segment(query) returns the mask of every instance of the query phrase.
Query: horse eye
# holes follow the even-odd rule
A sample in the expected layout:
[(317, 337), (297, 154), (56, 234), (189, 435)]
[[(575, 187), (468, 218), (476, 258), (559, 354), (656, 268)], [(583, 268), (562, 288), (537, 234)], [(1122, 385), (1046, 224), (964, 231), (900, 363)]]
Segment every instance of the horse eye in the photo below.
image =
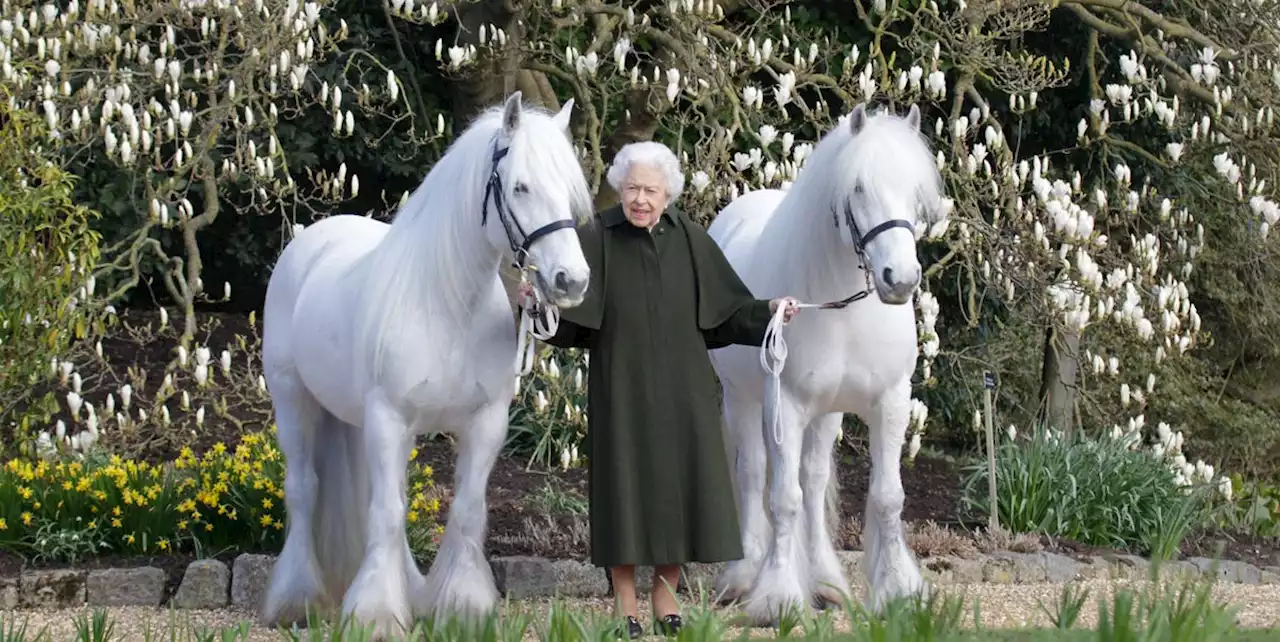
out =
[(527, 194), (529, 190), (527, 185), (523, 183), (516, 183), (513, 189), (513, 193), (518, 194)]

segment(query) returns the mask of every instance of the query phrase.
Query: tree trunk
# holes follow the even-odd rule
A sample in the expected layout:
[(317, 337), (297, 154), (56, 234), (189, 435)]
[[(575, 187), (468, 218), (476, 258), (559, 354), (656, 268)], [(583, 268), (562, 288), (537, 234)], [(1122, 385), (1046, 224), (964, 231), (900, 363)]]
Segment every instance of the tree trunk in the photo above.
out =
[(1069, 435), (1075, 430), (1075, 414), (1080, 338), (1075, 332), (1050, 328), (1045, 335), (1041, 392), (1042, 410), (1042, 420), (1045, 426), (1055, 428)]
[[(523, 69), (520, 54), (520, 43), (524, 36), (518, 16), (508, 11), (501, 0), (482, 0), (458, 5), (456, 17), (460, 26), (459, 37), (463, 44), (479, 44), (477, 40), (481, 25), (496, 25), (504, 29), (508, 37), (507, 54), (484, 62), (454, 84), (453, 99), (453, 115), (459, 129), (468, 125), (470, 121), (486, 109), (499, 104), (518, 88), (524, 101), (554, 110), (559, 109), (560, 103), (544, 74)], [(520, 273), (508, 264), (502, 264), (500, 268), (500, 276), (512, 307), (513, 317), (518, 323), (517, 290)]]
[[(611, 135), (601, 143), (601, 156), (607, 167), (619, 150), (626, 145), (635, 142), (652, 140), (658, 128), (658, 120), (649, 110), (647, 104), (653, 90), (637, 88), (628, 92), (626, 96), (626, 108), (629, 112), (630, 118), (620, 123)], [(606, 181), (602, 181), (596, 195), (594, 205), (597, 212), (612, 206), (618, 202), (618, 195)]]

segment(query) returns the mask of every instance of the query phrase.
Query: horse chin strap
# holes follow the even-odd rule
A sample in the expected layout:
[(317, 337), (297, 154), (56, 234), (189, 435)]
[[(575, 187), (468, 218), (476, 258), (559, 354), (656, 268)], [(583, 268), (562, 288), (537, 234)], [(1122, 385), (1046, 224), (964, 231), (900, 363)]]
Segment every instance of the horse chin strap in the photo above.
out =
[[(782, 331), (785, 321), (786, 306), (780, 305), (769, 322), (760, 351), (760, 362), (767, 375), (766, 392), (770, 392), (772, 399), (766, 399), (765, 410), (772, 410), (765, 420), (775, 444), (782, 445), (782, 432), (780, 422), (781, 388), (781, 376), (788, 354), (788, 350)], [(900, 219), (889, 219), (875, 226), (864, 235), (860, 231), (854, 218), (851, 204), (846, 200), (843, 211), (856, 251), (861, 259), (866, 288), (844, 299), (822, 303), (798, 303), (791, 306), (797, 309), (842, 309), (869, 296), (873, 289), (870, 264), (865, 247), (876, 237), (888, 230), (900, 227), (914, 232), (914, 227), (910, 222)], [(833, 208), (833, 220), (838, 232), (839, 228), (839, 212)]]
[(520, 273), (520, 285), (530, 284), (533, 291), (533, 305), (529, 307), (522, 306), (515, 369), (517, 390), (521, 376), (531, 373), (535, 356), (535, 344), (530, 338), (543, 341), (548, 340), (556, 334), (559, 318), (559, 310), (548, 302), (535, 279), (528, 279), (528, 271), (537, 271), (537, 266), (527, 265), (529, 250), (536, 241), (557, 230), (576, 227), (574, 221), (569, 218), (554, 221), (527, 233), (505, 201), (501, 175), (498, 171), (498, 163), (509, 153), (509, 147), (499, 148), (495, 145), (491, 163), (491, 170), (482, 207), (482, 226), (487, 224), (490, 200), (492, 201), (499, 220), (503, 226), (513, 255), (512, 266)]

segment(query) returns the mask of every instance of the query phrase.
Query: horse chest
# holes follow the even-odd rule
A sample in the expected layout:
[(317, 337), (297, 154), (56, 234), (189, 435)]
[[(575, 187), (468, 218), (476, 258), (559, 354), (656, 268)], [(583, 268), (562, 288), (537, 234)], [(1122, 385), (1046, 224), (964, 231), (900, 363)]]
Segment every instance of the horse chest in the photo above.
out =
[(813, 396), (840, 399), (850, 402), (875, 396), (881, 391), (897, 383), (914, 370), (916, 348), (910, 318), (892, 319), (870, 315), (855, 315), (853, 319), (830, 325), (823, 324), (796, 330), (812, 332), (807, 340), (793, 344), (792, 357), (796, 363), (795, 384), (798, 388), (807, 389)]

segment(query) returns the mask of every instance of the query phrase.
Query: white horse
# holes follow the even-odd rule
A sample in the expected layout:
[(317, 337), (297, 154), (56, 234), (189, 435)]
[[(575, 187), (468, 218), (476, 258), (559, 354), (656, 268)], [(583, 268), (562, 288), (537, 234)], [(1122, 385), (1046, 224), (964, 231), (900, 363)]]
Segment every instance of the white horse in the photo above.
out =
[[(388, 225), (362, 216), (332, 216), (306, 228), (285, 248), (271, 276), (265, 301), (263, 358), (266, 382), (273, 400), (279, 443), (288, 464), (284, 488), (289, 530), (265, 595), (262, 617), (268, 623), (297, 622), (309, 608), (329, 613), (340, 602), (343, 616), (373, 627), (377, 638), (404, 633), (415, 617), (485, 615), (499, 597), (483, 547), (486, 531), (486, 484), (507, 432), (509, 406), (514, 395), (517, 346), (509, 299), (498, 275), (501, 261), (530, 262), (538, 288), (558, 307), (579, 305), (589, 282), (589, 270), (573, 227), (590, 212), (590, 192), (567, 132), (572, 99), (555, 115), (524, 108), (518, 91), (501, 107), (486, 111), (453, 143)], [(406, 468), (415, 436), (433, 432), (451, 432), (459, 441), (454, 493), (439, 551), (425, 578), (414, 563), (406, 534)]]
[[(800, 312), (784, 330), (790, 354), (779, 380), (768, 377), (754, 348), (732, 346), (710, 352), (724, 389), (723, 412), (738, 498), (745, 558), (728, 565), (716, 587), (726, 601), (741, 599), (749, 617), (760, 626), (776, 622), (781, 610), (807, 609), (810, 602), (841, 603), (850, 588), (833, 544), (837, 505), (833, 453), (844, 413), (857, 413), (870, 427), (872, 470), (863, 531), (870, 607), (878, 611), (889, 598), (927, 591), (905, 539), (901, 516), (905, 496), (900, 476), (900, 457), (909, 418), (911, 378), (917, 362), (917, 338), (912, 298), (923, 274), (915, 250), (917, 210), (936, 210), (941, 202), (941, 179), (930, 150), (919, 131), (920, 111), (914, 104), (905, 118), (888, 113), (869, 114), (861, 104), (819, 141), (789, 191), (761, 190), (747, 193), (726, 206), (708, 230), (756, 297), (791, 295), (811, 302), (829, 302), (825, 309)], [(766, 472), (770, 483), (766, 515)]]

